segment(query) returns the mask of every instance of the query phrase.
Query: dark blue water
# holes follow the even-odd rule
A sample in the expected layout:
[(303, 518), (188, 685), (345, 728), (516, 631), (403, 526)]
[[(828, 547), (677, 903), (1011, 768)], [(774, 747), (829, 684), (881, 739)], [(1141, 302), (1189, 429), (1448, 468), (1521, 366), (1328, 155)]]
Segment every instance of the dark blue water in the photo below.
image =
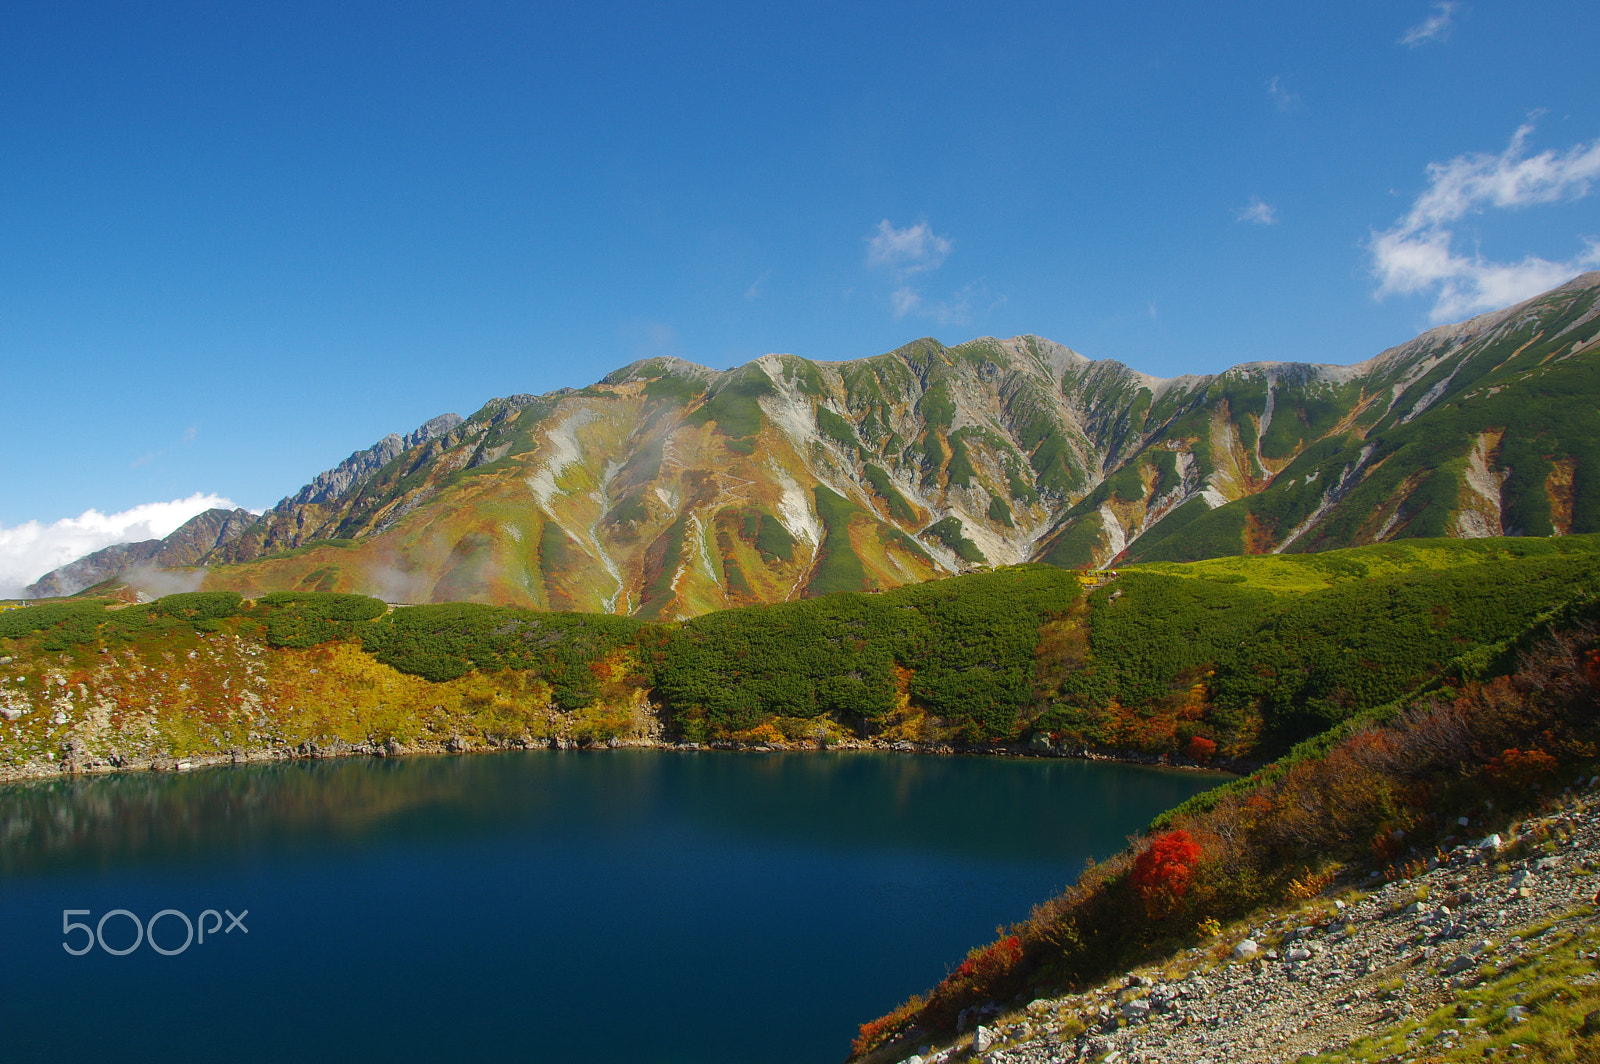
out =
[[(1156, 813), (1219, 781), (1220, 777), (1100, 763), (859, 754), (724, 754), (626, 750), (279, 764), (169, 776), (133, 775), (0, 787), (0, 1059), (301, 1061), (498, 1059), (537, 1061), (822, 1064), (842, 1059), (857, 1025), (938, 981), (967, 951), (1068, 883), (1090, 855), (1107, 856)], [(69, 919), (95, 926), (107, 911), (125, 908), (145, 922), (159, 911), (243, 913), (243, 928), (217, 932), (169, 957), (144, 944), (122, 957), (83, 947), (89, 932), (63, 933), (63, 909), (90, 910)], [(105, 948), (123, 950), (135, 942), (134, 922), (119, 914), (101, 926)], [(155, 944), (174, 951), (186, 940), (183, 920), (166, 915), (155, 926)]]

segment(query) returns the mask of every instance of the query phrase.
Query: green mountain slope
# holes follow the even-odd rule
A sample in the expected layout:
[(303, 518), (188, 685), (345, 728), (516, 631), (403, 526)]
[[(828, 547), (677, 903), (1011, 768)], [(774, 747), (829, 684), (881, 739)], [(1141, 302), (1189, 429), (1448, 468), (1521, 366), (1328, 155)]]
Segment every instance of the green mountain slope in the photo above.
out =
[(772, 354), (723, 373), (671, 358), (636, 362), (586, 389), (495, 399), (467, 419), (445, 414), (406, 437), (392, 436), (325, 473), (206, 557), (205, 587), (257, 595), (276, 590), (354, 591), (398, 602), (476, 601), (667, 619), (836, 591), (887, 589), (979, 567), (1038, 560), (1061, 566), (1322, 550), (1411, 537), (1572, 534), (1600, 530), (1599, 272), (1516, 307), (1438, 329), (1353, 367), (1257, 362), (1212, 375), (1158, 380), (1036, 337), (984, 338), (950, 348), (927, 338), (875, 357), (831, 364)]

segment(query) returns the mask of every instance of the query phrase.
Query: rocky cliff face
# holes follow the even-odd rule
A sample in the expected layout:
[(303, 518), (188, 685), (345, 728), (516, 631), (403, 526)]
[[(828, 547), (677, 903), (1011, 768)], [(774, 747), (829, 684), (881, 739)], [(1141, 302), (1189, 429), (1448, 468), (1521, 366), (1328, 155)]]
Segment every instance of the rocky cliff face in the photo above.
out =
[(109, 546), (48, 573), (26, 589), (26, 595), (36, 598), (69, 596), (134, 569), (153, 566), (167, 568), (195, 565), (220, 546), (230, 542), (256, 523), (258, 517), (245, 509), (212, 509), (197, 515), (165, 538)]
[(394, 601), (468, 599), (669, 618), (732, 605), (904, 584), (971, 567), (1039, 560), (1065, 565), (1328, 548), (1420, 535), (1556, 534), (1600, 529), (1599, 274), (1589, 274), (1525, 304), (1436, 330), (1353, 367), (1255, 362), (1214, 375), (1156, 379), (1036, 337), (984, 338), (950, 348), (928, 338), (876, 357), (832, 364), (773, 354), (723, 373), (671, 358), (636, 362), (588, 388), (494, 400), (467, 419), (446, 415), (347, 459), (209, 555), (208, 585), (254, 592), (283, 588), (367, 591)]

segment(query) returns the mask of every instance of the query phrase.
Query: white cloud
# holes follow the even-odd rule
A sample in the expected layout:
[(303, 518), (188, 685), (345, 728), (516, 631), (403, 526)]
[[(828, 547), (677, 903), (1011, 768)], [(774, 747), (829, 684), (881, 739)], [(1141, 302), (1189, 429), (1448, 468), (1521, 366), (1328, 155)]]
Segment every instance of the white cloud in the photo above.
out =
[(1276, 208), (1266, 203), (1256, 196), (1252, 196), (1248, 205), (1237, 210), (1235, 214), (1236, 220), (1242, 222), (1247, 222), (1259, 225), (1270, 225), (1277, 224), (1278, 220)]
[(1287, 89), (1280, 77), (1274, 76), (1266, 84), (1267, 90), (1275, 105), (1280, 112), (1287, 112), (1292, 110), (1300, 104), (1300, 97)]
[[(989, 288), (980, 280), (967, 284), (947, 299), (929, 303), (921, 289), (912, 283), (913, 279), (938, 269), (953, 250), (953, 241), (934, 232), (926, 220), (904, 228), (897, 228), (885, 218), (866, 239), (866, 266), (887, 272), (896, 286), (889, 296), (889, 305), (896, 320), (914, 316), (931, 319), (943, 326), (970, 324), (974, 302), (990, 300)], [(1002, 296), (989, 303), (988, 310), (1005, 300)]]
[(751, 284), (744, 293), (744, 298), (748, 301), (754, 301), (758, 299), (763, 295), (762, 286), (772, 274), (770, 270), (764, 273)]
[(1446, 39), (1453, 27), (1453, 15), (1460, 5), (1455, 2), (1444, 1), (1432, 4), (1434, 13), (1417, 25), (1411, 27), (1404, 32), (1397, 42), (1414, 48), (1425, 43)]
[(868, 266), (887, 269), (899, 278), (936, 270), (953, 250), (952, 240), (934, 233), (926, 221), (898, 230), (885, 218), (878, 225), (875, 232), (866, 238), (867, 245), (866, 262)]
[(65, 518), (48, 525), (32, 520), (10, 528), (0, 524), (0, 597), (19, 598), (24, 588), (49, 571), (92, 552), (117, 543), (134, 542), (165, 537), (195, 515), (212, 508), (235, 509), (234, 502), (214, 494), (197, 493), (185, 499), (144, 504), (110, 515), (91, 509), (75, 518)]
[(917, 310), (921, 307), (921, 296), (917, 291), (909, 286), (901, 286), (891, 294), (890, 299), (895, 318), (900, 319)]
[(1549, 150), (1528, 157), (1524, 146), (1534, 127), (1530, 122), (1518, 128), (1504, 151), (1497, 155), (1471, 153), (1427, 166), (1428, 186), (1404, 217), (1388, 230), (1373, 233), (1369, 243), (1375, 275), (1380, 283), (1377, 296), (1437, 291), (1431, 315), (1435, 322), (1510, 304), (1540, 293), (1600, 263), (1600, 242), (1587, 238), (1584, 250), (1562, 263), (1529, 255), (1516, 262), (1491, 262), (1475, 251), (1469, 254), (1456, 251), (1453, 224), (1469, 214), (1479, 214), (1489, 208), (1514, 209), (1582, 198), (1600, 176), (1600, 141), (1576, 145), (1561, 153)]

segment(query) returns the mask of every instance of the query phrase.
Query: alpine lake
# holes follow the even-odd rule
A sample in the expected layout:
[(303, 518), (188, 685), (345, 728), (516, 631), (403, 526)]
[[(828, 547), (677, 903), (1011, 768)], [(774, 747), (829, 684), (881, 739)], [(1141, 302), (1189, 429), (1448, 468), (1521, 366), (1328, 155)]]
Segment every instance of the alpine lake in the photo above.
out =
[(1111, 855), (1154, 816), (1227, 776), (1104, 762), (851, 752), (763, 753), (627, 749), (270, 763), (172, 774), (131, 773), (0, 786), (0, 1060), (401, 1061), (488, 1060), (650, 1064), (829, 1064), (843, 1059), (858, 1025), (937, 983), (955, 962), (1073, 880), (1088, 858)]

